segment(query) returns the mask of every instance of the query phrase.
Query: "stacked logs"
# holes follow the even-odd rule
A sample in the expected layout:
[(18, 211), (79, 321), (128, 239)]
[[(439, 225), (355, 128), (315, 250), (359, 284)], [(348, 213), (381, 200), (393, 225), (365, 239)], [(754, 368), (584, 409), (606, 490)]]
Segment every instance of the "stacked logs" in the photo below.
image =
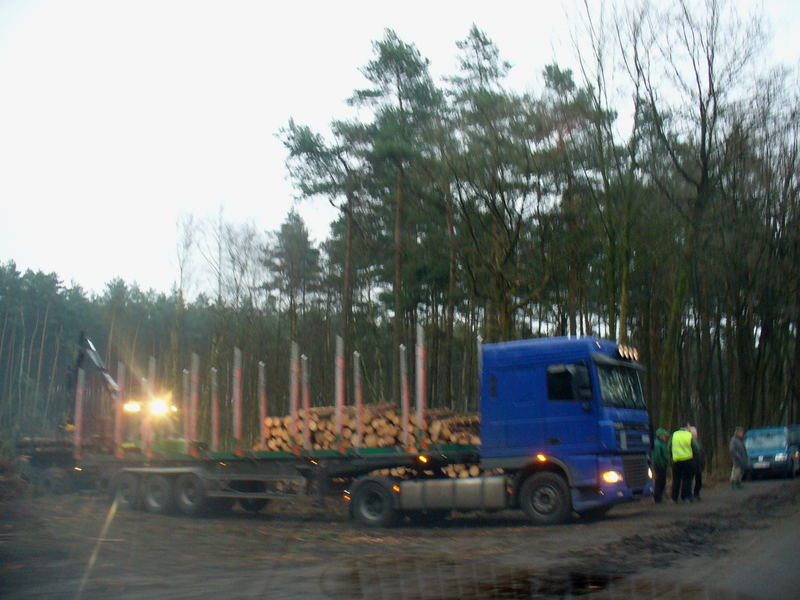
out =
[[(357, 429), (357, 418), (354, 407), (345, 407), (342, 411), (341, 439), (337, 439), (335, 407), (311, 407), (308, 425), (311, 450), (334, 450), (351, 448), (356, 445)], [(423, 440), (425, 444), (445, 444), (480, 445), (478, 416), (473, 414), (464, 415), (445, 410), (428, 410)], [(363, 408), (363, 437), (360, 446), (366, 448), (404, 446), (404, 435), (401, 413), (395, 405), (368, 405)], [(265, 449), (273, 451), (292, 451), (295, 446), (304, 448), (305, 415), (301, 410), (294, 425), (290, 416), (265, 418), (266, 434)], [(414, 445), (418, 433), (415, 413), (410, 416), (410, 444)]]

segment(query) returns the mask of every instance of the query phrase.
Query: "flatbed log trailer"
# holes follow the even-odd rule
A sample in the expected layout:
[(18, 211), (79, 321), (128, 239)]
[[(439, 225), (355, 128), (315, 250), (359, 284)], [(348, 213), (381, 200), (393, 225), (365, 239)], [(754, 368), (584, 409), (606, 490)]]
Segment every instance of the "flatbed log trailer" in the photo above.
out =
[[(434, 520), (455, 511), (521, 509), (535, 525), (567, 522), (573, 513), (598, 517), (617, 504), (641, 499), (652, 495), (652, 472), (649, 465), (652, 433), (638, 375), (642, 368), (635, 349), (591, 337), (577, 338), (547, 338), (482, 345), (481, 394), (481, 446), (432, 446), (426, 449), (369, 448), (328, 451), (210, 453), (204, 450), (190, 455), (144, 459), (134, 464), (88, 456), (72, 468), (88, 472), (95, 481), (109, 481), (113, 496), (121, 506), (161, 513), (177, 510), (190, 517), (229, 507), (236, 501), (246, 510), (260, 510), (267, 502), (313, 493), (320, 500), (334, 495), (348, 502), (351, 516), (365, 527), (388, 527), (404, 518)], [(454, 479), (443, 476), (442, 467), (455, 464), (475, 465), (494, 474)], [(406, 475), (391, 477), (375, 473), (403, 467)]]

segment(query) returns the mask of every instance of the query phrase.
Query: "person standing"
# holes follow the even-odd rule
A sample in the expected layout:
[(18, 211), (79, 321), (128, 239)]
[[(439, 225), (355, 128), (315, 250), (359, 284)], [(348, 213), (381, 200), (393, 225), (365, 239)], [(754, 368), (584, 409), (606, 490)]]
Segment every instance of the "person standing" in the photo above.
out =
[(672, 482), (671, 497), (673, 502), (677, 502), (679, 498), (684, 501), (691, 501), (692, 497), (692, 493), (691, 489), (693, 474), (693, 467), (692, 463), (693, 455), (692, 433), (685, 427), (673, 432), (670, 444), (670, 451), (672, 463)]
[(692, 494), (693, 501), (701, 501), (700, 493), (703, 484), (702, 477), (705, 466), (705, 456), (702, 448), (700, 444), (697, 430), (694, 426), (688, 425), (687, 428), (692, 435), (693, 441), (693, 476), (694, 480)]
[(748, 465), (747, 452), (743, 441), (744, 431), (742, 427), (736, 427), (734, 434), (730, 441), (729, 449), (732, 465), (730, 479), (731, 489), (738, 489), (742, 487), (742, 480), (744, 472)]
[(654, 499), (655, 503), (661, 503), (663, 500), (663, 493), (666, 485), (667, 471), (669, 464), (669, 457), (667, 449), (668, 433), (663, 427), (656, 430), (656, 438), (654, 442), (653, 455), (654, 483)]

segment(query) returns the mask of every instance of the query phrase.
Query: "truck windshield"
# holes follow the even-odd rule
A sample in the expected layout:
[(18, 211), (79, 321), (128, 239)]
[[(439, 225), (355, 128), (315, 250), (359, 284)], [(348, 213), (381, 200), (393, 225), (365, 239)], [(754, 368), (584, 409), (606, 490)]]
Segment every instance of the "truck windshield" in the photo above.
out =
[(763, 432), (765, 433), (747, 434), (745, 438), (745, 445), (748, 450), (758, 450), (782, 447), (786, 445), (786, 435), (782, 432)]
[(646, 408), (639, 378), (637, 371), (632, 368), (606, 365), (597, 365), (602, 402), (604, 406), (620, 408), (644, 409)]

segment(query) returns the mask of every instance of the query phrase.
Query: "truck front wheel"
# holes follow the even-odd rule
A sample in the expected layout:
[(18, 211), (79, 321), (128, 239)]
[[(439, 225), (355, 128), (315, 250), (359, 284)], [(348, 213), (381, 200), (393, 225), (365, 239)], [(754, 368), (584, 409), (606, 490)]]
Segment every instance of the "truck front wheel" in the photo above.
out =
[(389, 527), (397, 523), (400, 515), (393, 505), (393, 499), (389, 490), (378, 482), (364, 482), (356, 491), (351, 500), (351, 513), (355, 520), (365, 527), (373, 528), (382, 527)]
[(540, 472), (528, 477), (523, 484), (519, 494), (520, 507), (534, 524), (549, 525), (566, 522), (571, 514), (571, 505), (568, 487), (564, 479), (560, 475), (550, 472)]

